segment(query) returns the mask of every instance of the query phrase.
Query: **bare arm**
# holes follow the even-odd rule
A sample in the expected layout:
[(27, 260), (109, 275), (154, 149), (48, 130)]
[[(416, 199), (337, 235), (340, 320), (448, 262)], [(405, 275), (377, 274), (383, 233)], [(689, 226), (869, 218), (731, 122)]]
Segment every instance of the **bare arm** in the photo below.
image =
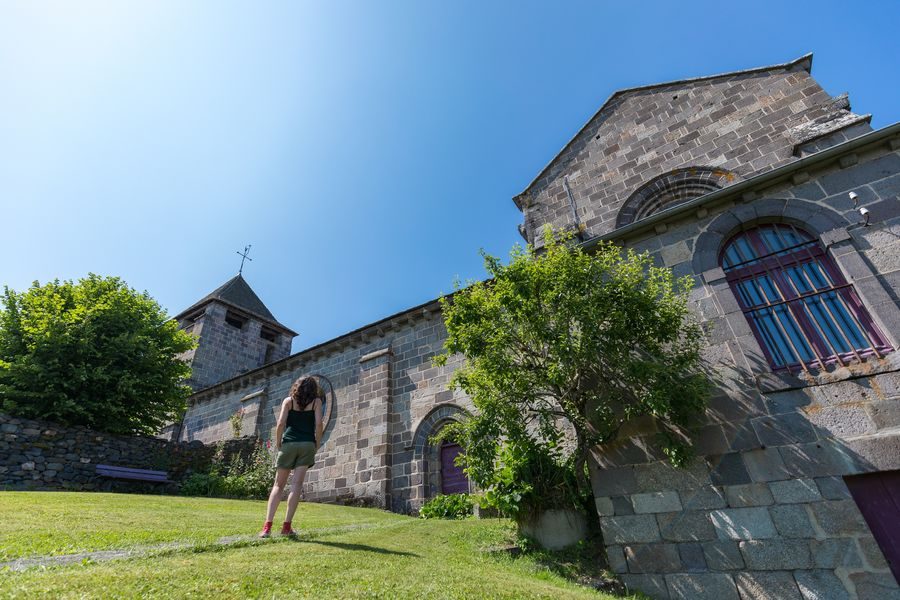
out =
[(282, 438), (284, 433), (291, 404), (290, 396), (283, 401), (280, 413), (277, 422), (275, 437), (275, 444), (276, 450), (280, 450), (282, 442)]
[(314, 401), (315, 431), (316, 449), (318, 450), (323, 434), (322, 398), (318, 398)]

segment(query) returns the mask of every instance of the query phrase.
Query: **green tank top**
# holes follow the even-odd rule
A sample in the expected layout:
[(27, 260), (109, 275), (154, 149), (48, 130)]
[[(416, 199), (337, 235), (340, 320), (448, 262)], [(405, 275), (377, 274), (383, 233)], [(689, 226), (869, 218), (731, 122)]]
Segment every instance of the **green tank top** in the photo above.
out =
[(315, 442), (315, 410), (298, 411), (290, 409), (287, 419), (287, 425), (282, 439), (282, 443), (297, 442)]

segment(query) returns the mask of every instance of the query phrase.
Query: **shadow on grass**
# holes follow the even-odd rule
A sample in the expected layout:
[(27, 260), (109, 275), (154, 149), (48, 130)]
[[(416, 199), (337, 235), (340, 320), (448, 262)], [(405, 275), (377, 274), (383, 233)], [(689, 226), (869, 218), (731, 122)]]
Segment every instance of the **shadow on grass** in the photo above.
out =
[(406, 556), (419, 558), (420, 555), (408, 552), (390, 550), (383, 548), (361, 544), (355, 544), (336, 542), (325, 541), (310, 539), (297, 538), (290, 541), (302, 543), (316, 544), (345, 550), (371, 552), (381, 554), (387, 554), (401, 556)]

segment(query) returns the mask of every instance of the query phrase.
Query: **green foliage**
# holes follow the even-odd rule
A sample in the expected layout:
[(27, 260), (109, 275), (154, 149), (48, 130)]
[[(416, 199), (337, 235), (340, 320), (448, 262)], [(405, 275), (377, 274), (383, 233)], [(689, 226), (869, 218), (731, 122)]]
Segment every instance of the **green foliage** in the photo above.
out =
[[(681, 432), (704, 407), (709, 388), (700, 360), (702, 332), (687, 308), (692, 278), (675, 279), (670, 270), (653, 266), (651, 257), (602, 242), (589, 252), (548, 234), (544, 249), (538, 254), (529, 249), (514, 248), (508, 265), (485, 253), (485, 266), (492, 279), (470, 285), (441, 300), (448, 334), (444, 353), (435, 359), (440, 365), (457, 352), (466, 358), (465, 365), (454, 374), (451, 385), (465, 390), (478, 410), (476, 414), (446, 431), (463, 445), (465, 470), (497, 506), (514, 515), (530, 504), (543, 502), (547, 490), (534, 488), (548, 472), (563, 489), (560, 495), (574, 501), (590, 497), (590, 486), (586, 466), (590, 448), (614, 440), (623, 424), (645, 414), (656, 419), (663, 433), (660, 442), (674, 463), (683, 463), (688, 457), (686, 438)], [(574, 477), (575, 493), (566, 488)]]
[(475, 502), (469, 494), (462, 493), (458, 494), (439, 495), (426, 502), (421, 508), (419, 512), (419, 516), (424, 519), (436, 518), (449, 519), (457, 519), (464, 518), (472, 514)]
[(0, 310), (0, 411), (27, 418), (45, 419), (71, 425), (82, 425), (119, 434), (153, 434), (183, 413), (190, 390), (184, 383), (191, 370), (178, 356), (193, 347), (194, 339), (179, 328), (147, 293), (137, 293), (118, 278), (91, 275), (75, 283), (55, 281), (44, 285), (36, 283), (22, 294), (5, 287)]
[(521, 438), (497, 444), (496, 460), (492, 478), (485, 488), (481, 501), (482, 506), (497, 509), (502, 514), (520, 521), (532, 519), (540, 510), (559, 508), (580, 509), (584, 503), (583, 493), (578, 488), (573, 456), (566, 456), (557, 448), (549, 448), (533, 440)]
[(224, 444), (220, 443), (214, 456), (208, 473), (193, 473), (182, 482), (180, 490), (183, 495), (251, 499), (267, 499), (274, 481), (276, 468), (270, 445), (258, 442), (251, 453), (247, 456), (235, 453), (228, 462), (224, 456)]

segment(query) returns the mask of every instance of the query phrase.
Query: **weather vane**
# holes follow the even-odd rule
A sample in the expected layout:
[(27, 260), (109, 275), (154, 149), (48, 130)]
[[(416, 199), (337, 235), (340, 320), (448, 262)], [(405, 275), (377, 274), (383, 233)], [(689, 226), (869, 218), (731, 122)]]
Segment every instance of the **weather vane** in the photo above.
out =
[(242, 270), (244, 265), (244, 261), (247, 260), (253, 261), (248, 256), (251, 245), (246, 245), (243, 252), (235, 252), (242, 257), (241, 265), (239, 271), (239, 275), (242, 274)]

